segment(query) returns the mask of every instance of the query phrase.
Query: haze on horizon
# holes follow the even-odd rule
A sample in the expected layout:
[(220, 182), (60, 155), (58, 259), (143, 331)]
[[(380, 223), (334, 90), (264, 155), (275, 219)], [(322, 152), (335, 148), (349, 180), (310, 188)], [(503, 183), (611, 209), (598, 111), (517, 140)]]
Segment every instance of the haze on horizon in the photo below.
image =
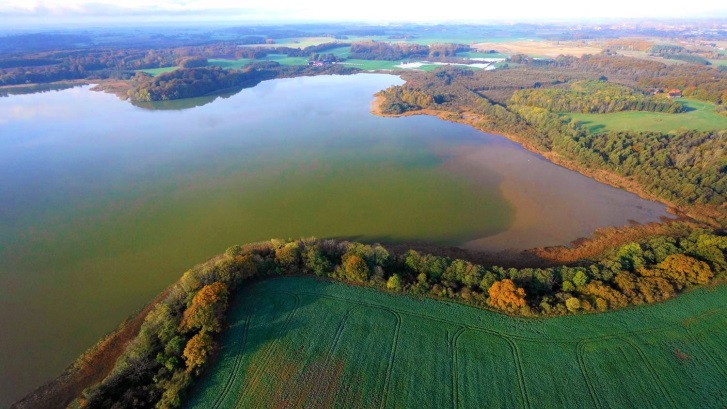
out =
[(203, 22), (221, 21), (247, 23), (344, 22), (392, 23), (401, 22), (420, 22), (424, 23), (453, 22), (481, 23), (495, 21), (532, 21), (557, 20), (650, 19), (727, 18), (727, 7), (722, 0), (707, 0), (691, 3), (675, 0), (646, 1), (616, 0), (600, 3), (577, 0), (523, 0), (515, 2), (492, 2), (475, 4), (465, 0), (453, 0), (433, 7), (422, 1), (406, 1), (373, 0), (349, 2), (335, 2), (328, 0), (247, 0), (240, 2), (225, 0), (126, 0), (122, 3), (115, 0), (0, 0), (0, 25), (7, 27), (27, 27), (38, 25), (174, 22), (196, 21)]

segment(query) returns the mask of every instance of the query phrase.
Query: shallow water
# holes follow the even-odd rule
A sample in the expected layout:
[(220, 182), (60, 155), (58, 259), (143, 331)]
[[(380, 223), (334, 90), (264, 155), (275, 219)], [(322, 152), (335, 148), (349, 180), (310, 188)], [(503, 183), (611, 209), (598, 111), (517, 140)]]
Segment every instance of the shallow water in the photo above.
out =
[(370, 241), (397, 242), (415, 240), (483, 249), (524, 248), (533, 246), (564, 244), (604, 226), (653, 221), (666, 214), (664, 206), (596, 182), (555, 165), (505, 139), (431, 117), (380, 118), (368, 112), (374, 92), (402, 82), (398, 77), (368, 74), (352, 76), (325, 76), (268, 81), (234, 95), (180, 104), (161, 104), (158, 110), (139, 107), (84, 87), (0, 99), (0, 328), (0, 406), (4, 406), (60, 372), (75, 357), (192, 266), (234, 244), (280, 237), (342, 237)]

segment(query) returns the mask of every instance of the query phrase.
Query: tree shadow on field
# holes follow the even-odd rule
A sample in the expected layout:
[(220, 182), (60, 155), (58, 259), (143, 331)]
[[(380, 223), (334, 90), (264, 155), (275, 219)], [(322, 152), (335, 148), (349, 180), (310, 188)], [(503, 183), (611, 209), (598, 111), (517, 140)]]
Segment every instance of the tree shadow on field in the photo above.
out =
[[(237, 395), (241, 393), (254, 394), (257, 389), (260, 393), (270, 379), (279, 380), (297, 376), (299, 368), (292, 366), (290, 357), (295, 355), (302, 346), (293, 345), (288, 338), (289, 334), (314, 325), (309, 316), (299, 313), (309, 305), (316, 303), (318, 297), (310, 292), (300, 296), (286, 287), (278, 292), (275, 282), (286, 277), (266, 277), (246, 283), (232, 296), (227, 318), (227, 324), (220, 338), (218, 349), (210, 361), (205, 372), (195, 384), (190, 392), (188, 400), (192, 405), (204, 402), (208, 406), (213, 402), (208, 402), (209, 397), (230, 393)], [(278, 381), (273, 384), (283, 388)], [(224, 385), (235, 385), (226, 389)], [(218, 375), (216, 371), (225, 371)]]
[(690, 106), (686, 104), (682, 103), (682, 109), (681, 113), (685, 113), (695, 111), (697, 110), (697, 108)]

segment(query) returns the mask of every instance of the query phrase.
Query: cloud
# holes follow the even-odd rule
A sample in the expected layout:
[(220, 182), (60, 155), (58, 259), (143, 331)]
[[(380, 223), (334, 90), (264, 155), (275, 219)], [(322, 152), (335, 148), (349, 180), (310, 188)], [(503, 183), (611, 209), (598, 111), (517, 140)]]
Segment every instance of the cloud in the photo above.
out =
[(244, 17), (253, 20), (270, 21), (274, 20), (417, 21), (443, 21), (464, 20), (472, 22), (496, 19), (579, 18), (662, 17), (727, 16), (727, 8), (721, 0), (703, 0), (697, 3), (685, 3), (681, 0), (649, 0), (635, 2), (631, 0), (612, 0), (605, 6), (578, 0), (521, 0), (517, 2), (472, 2), (468, 0), (451, 0), (444, 6), (427, 7), (421, 0), (368, 0), (364, 2), (332, 2), (328, 0), (246, 0), (242, 1), (216, 0), (0, 0), (0, 16), (41, 17), (70, 17), (81, 18), (135, 16), (156, 17), (179, 17), (186, 16), (217, 17), (230, 19)]

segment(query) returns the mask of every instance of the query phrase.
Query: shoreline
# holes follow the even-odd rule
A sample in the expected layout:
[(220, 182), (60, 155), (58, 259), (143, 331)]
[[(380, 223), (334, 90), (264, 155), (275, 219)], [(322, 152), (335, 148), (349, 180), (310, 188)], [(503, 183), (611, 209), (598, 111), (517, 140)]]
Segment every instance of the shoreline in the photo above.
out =
[(117, 359), (125, 350), (128, 344), (137, 336), (146, 317), (169, 293), (172, 285), (162, 291), (150, 302), (121, 322), (118, 327), (104, 336), (95, 344), (86, 350), (59, 375), (52, 378), (44, 384), (29, 392), (25, 396), (11, 404), (10, 409), (39, 408), (66, 408), (75, 400), (81, 396), (83, 391), (88, 387), (103, 380), (113, 370)]
[(552, 163), (590, 178), (606, 185), (632, 193), (643, 199), (660, 203), (666, 206), (667, 213), (674, 215), (677, 221), (694, 221), (718, 227), (719, 223), (714, 220), (718, 217), (714, 210), (704, 207), (694, 207), (690, 209), (682, 208), (662, 198), (656, 196), (646, 191), (637, 183), (623, 176), (617, 175), (605, 170), (584, 168), (573, 161), (564, 158), (556, 152), (540, 150), (517, 135), (499, 132), (491, 132), (478, 126), (478, 122), (484, 120), (482, 116), (468, 111), (456, 112), (441, 110), (425, 109), (414, 111), (410, 111), (400, 114), (387, 114), (382, 111), (381, 106), (386, 100), (385, 96), (375, 95), (370, 105), (370, 112), (374, 115), (384, 117), (404, 117), (420, 115), (428, 115), (437, 117), (442, 120), (468, 125), (481, 132), (499, 135), (518, 144), (527, 150), (543, 157)]

